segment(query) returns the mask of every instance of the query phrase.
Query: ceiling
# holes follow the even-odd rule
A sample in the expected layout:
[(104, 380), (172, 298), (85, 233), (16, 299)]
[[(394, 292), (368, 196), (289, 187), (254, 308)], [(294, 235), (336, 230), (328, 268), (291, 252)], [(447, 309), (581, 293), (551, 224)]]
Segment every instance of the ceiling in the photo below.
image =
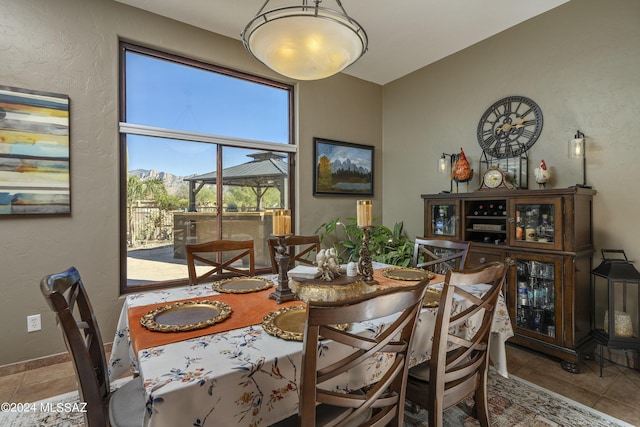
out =
[[(569, 0), (342, 0), (342, 4), (349, 15), (363, 26), (369, 37), (369, 49), (361, 59), (343, 71), (347, 74), (382, 85), (397, 79), (524, 21), (563, 4)], [(263, 5), (263, 0), (115, 0), (119, 2), (239, 40), (244, 27)], [(275, 6), (302, 4), (302, 0), (272, 0), (267, 10)], [(335, 0), (324, 0), (323, 6), (336, 8)]]

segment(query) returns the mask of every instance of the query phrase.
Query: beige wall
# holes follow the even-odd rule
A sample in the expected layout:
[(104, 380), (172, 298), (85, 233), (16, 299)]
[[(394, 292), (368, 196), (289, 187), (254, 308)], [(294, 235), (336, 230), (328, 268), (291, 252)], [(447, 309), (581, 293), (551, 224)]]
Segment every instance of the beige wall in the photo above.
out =
[[(68, 94), (71, 100), (71, 169), (72, 215), (68, 217), (0, 218), (1, 253), (0, 308), (0, 365), (65, 351), (62, 338), (39, 290), (39, 281), (44, 275), (61, 271), (74, 264), (80, 271), (93, 300), (105, 342), (112, 340), (122, 301), (118, 294), (119, 267), (118, 154), (117, 142), (118, 38), (271, 78), (279, 78), (250, 57), (239, 42), (108, 0), (5, 0), (0, 3), (0, 56), (2, 60), (1, 85)], [(312, 193), (312, 140), (314, 136), (375, 145), (379, 156), (382, 142), (381, 129), (382, 87), (344, 75), (339, 75), (322, 81), (300, 84), (297, 88), (297, 129), (299, 143), (297, 204), (306, 210), (297, 227), (303, 233), (312, 233), (319, 224), (339, 216), (343, 217), (355, 214), (355, 199), (314, 199)], [(42, 312), (43, 331), (26, 334), (26, 316)], [(381, 216), (381, 180), (376, 185), (377, 216)], [(375, 173), (381, 175), (381, 161)], [(332, 209), (325, 209), (329, 201)]]
[[(389, 224), (402, 219), (410, 236), (423, 235), (422, 195), (449, 189), (448, 177), (435, 173), (436, 161), (442, 153), (458, 153), (462, 147), (477, 173), (481, 151), (476, 138), (476, 128), (481, 114), (495, 101), (508, 95), (525, 95), (539, 104), (545, 117), (541, 136), (529, 152), (530, 188), (537, 188), (531, 173), (543, 158), (553, 174), (551, 188), (563, 188), (582, 182), (581, 161), (568, 159), (567, 143), (579, 128), (587, 137), (587, 181), (598, 191), (594, 201), (594, 237), (598, 252), (594, 258), (595, 266), (600, 262), (599, 248), (624, 249), (630, 259), (640, 262), (640, 223), (637, 217), (640, 207), (637, 171), (640, 161), (640, 4), (637, 0), (575, 0), (384, 86), (383, 119), (383, 166), (384, 222)], [(470, 191), (479, 186), (478, 180), (473, 180)], [(463, 183), (459, 191), (467, 191)]]
[[(306, 82), (297, 86), (297, 134), (300, 148), (296, 175), (299, 191), (295, 202), (304, 215), (298, 218), (300, 233), (312, 233), (319, 223), (338, 217), (354, 216), (354, 198), (313, 198), (312, 193), (312, 138), (316, 136), (376, 146), (374, 215), (390, 225), (402, 219), (410, 236), (422, 234), (422, 194), (439, 192), (450, 187), (447, 178), (434, 172), (436, 161), (442, 152), (453, 153), (462, 147), (476, 170), (481, 152), (475, 136), (478, 119), (488, 106), (501, 97), (516, 94), (528, 96), (541, 106), (545, 121), (541, 137), (530, 151), (530, 171), (544, 158), (554, 176), (551, 186), (564, 188), (581, 180), (580, 164), (567, 160), (567, 142), (578, 128), (588, 136), (588, 180), (598, 192), (595, 201), (595, 236), (597, 248), (623, 248), (631, 259), (640, 260), (640, 226), (633, 214), (640, 211), (635, 172), (640, 159), (640, 3), (635, 0), (574, 0), (558, 8), (382, 87), (343, 75), (316, 82)], [(71, 99), (72, 213), (71, 217), (0, 218), (1, 253), (0, 346), (0, 365), (64, 351), (61, 337), (37, 287), (42, 276), (75, 265), (80, 269), (94, 301), (105, 340), (111, 341), (121, 304), (118, 293), (117, 37), (245, 71), (278, 78), (248, 56), (238, 41), (219, 36), (107, 0), (5, 0), (0, 3), (0, 49), (3, 67), (1, 84), (68, 94)], [(25, 316), (43, 312), (43, 332), (26, 334)]]
[(313, 234), (317, 227), (328, 220), (338, 218), (356, 217), (356, 198), (348, 196), (336, 197), (319, 196), (313, 198), (313, 137), (317, 136), (329, 139), (376, 146), (374, 157), (375, 168), (374, 173), (374, 218), (382, 219), (382, 169), (383, 161), (381, 153), (382, 141), (382, 90), (381, 86), (352, 78), (330, 78), (330, 79), (304, 83), (299, 89), (299, 121), (298, 128), (301, 153), (298, 159), (297, 172), (298, 194), (297, 205), (301, 223), (300, 231), (304, 234)]

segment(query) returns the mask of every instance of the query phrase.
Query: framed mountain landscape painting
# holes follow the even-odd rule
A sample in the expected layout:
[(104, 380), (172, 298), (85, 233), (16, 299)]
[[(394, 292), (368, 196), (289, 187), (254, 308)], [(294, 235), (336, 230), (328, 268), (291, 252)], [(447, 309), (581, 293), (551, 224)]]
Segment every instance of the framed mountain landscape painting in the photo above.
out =
[(345, 195), (368, 196), (373, 195), (374, 177), (374, 146), (364, 145), (330, 140), (319, 138), (314, 138), (314, 195)]
[(70, 214), (69, 115), (69, 98), (63, 95), (4, 86), (0, 86), (0, 215), (49, 214)]

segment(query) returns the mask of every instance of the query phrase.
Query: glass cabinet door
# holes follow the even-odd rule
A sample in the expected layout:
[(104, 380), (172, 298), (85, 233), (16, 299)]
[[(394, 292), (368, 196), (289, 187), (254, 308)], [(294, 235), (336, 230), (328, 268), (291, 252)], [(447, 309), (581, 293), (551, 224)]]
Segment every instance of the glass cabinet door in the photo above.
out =
[(561, 258), (528, 256), (515, 256), (515, 278), (510, 285), (510, 295), (513, 319), (517, 333), (532, 336), (550, 342), (557, 342), (561, 336), (559, 307), (561, 307), (561, 301), (562, 265)]
[(460, 202), (453, 200), (432, 200), (427, 203), (426, 209), (425, 234), (426, 237), (447, 237), (458, 238), (459, 228), (459, 210)]
[(509, 244), (515, 246), (534, 247), (549, 250), (561, 250), (563, 246), (562, 237), (562, 207), (560, 199), (528, 199), (521, 198), (510, 201), (510, 223)]

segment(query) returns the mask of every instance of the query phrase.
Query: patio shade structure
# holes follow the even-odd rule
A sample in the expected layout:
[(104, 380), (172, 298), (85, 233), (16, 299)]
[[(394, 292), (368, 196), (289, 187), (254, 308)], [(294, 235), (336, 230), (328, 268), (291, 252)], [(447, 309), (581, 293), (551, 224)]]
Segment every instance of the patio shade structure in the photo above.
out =
[[(258, 210), (262, 210), (261, 201), (262, 197), (268, 188), (274, 187), (279, 189), (281, 197), (280, 206), (284, 206), (288, 189), (288, 163), (282, 160), (287, 156), (272, 152), (263, 152), (246, 155), (254, 160), (248, 162), (222, 169), (222, 186), (236, 186), (252, 188), (256, 196), (256, 206)], [(188, 212), (196, 212), (196, 196), (205, 184), (217, 184), (217, 171), (185, 178), (189, 185), (189, 203)]]

